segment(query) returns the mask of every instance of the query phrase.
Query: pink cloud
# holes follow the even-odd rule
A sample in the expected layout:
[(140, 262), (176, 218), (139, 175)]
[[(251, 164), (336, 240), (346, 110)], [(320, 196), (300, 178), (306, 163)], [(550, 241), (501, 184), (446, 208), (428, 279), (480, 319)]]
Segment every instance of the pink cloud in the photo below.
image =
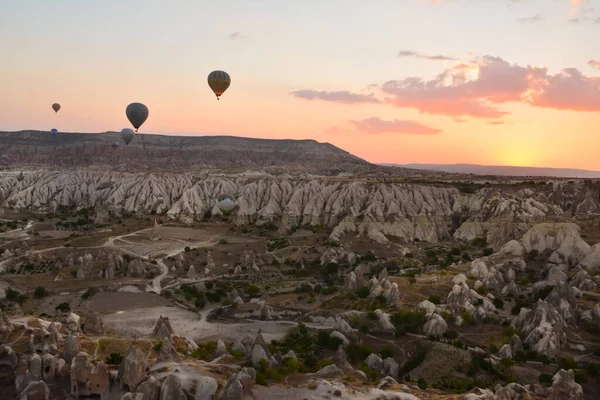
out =
[[(380, 88), (385, 97), (383, 102), (372, 94), (367, 95), (352, 93), (347, 91), (333, 92), (303, 90), (290, 93), (297, 97), (350, 104), (357, 103), (387, 103), (400, 108), (413, 108), (423, 113), (448, 116), (455, 118), (467, 116), (478, 118), (497, 119), (510, 114), (500, 106), (511, 103), (521, 103), (535, 107), (588, 112), (593, 111), (600, 111), (600, 77), (587, 76), (574, 68), (567, 68), (556, 74), (550, 74), (546, 68), (513, 64), (495, 56), (485, 56), (469, 62), (461, 62), (446, 69), (431, 80), (413, 77), (385, 82)], [(600, 62), (595, 60), (588, 62), (591, 66), (599, 68)]]
[(298, 90), (290, 93), (291, 95), (308, 100), (322, 100), (347, 104), (370, 103), (381, 103), (381, 101), (374, 97), (374, 94), (367, 95), (363, 94), (352, 93), (348, 91), (343, 91), (333, 92), (309, 90)]
[(370, 134), (391, 133), (425, 135), (438, 134), (442, 132), (440, 129), (429, 127), (418, 122), (406, 120), (397, 120), (387, 121), (376, 117), (372, 117), (359, 121), (348, 121), (355, 127), (357, 131)]
[(515, 65), (497, 57), (485, 56), (476, 62), (469, 64), (464, 63), (446, 70), (431, 80), (424, 80), (420, 78), (408, 78), (398, 81), (390, 81), (382, 84), (382, 91), (388, 96), (387, 101), (395, 106), (405, 108), (414, 108), (423, 113), (445, 115), (454, 117), (465, 116), (484, 118), (498, 118), (509, 113), (497, 108), (501, 104), (518, 102), (537, 107), (579, 111), (600, 111), (600, 78), (585, 76), (576, 69), (568, 68), (557, 74), (549, 74), (546, 68)]
[(591, 60), (587, 63), (592, 67), (598, 69), (600, 69), (600, 60)]

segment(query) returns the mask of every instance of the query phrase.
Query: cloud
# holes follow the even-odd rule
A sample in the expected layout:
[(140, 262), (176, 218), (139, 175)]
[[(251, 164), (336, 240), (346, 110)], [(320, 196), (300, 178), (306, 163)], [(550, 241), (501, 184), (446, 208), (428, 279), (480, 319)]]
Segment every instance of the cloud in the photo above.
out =
[(583, 23), (585, 22), (600, 23), (600, 18), (593, 15), (595, 11), (595, 7), (589, 7), (584, 5), (584, 2), (587, 2), (587, 0), (578, 0), (570, 2), (573, 5), (572, 10), (572, 16), (569, 21), (573, 23)]
[(398, 52), (398, 56), (401, 57), (411, 57), (430, 60), (441, 61), (454, 61), (457, 59), (456, 58), (440, 55), (428, 55), (414, 51), (410, 50), (404, 50)]
[(509, 113), (498, 108), (499, 105), (509, 103), (522, 103), (537, 107), (579, 111), (600, 111), (600, 77), (587, 77), (574, 68), (567, 68), (556, 74), (549, 74), (546, 68), (512, 64), (498, 57), (486, 56), (471, 63), (463, 63), (447, 69), (430, 81), (414, 77), (386, 82), (381, 87), (383, 93), (389, 96), (386, 101), (397, 107), (414, 108), (423, 113), (443, 115), (455, 117), (466, 116), (482, 118), (499, 118)]
[(250, 39), (239, 31), (237, 31), (228, 35), (229, 39), (234, 40), (248, 40)]
[(543, 16), (540, 14), (535, 14), (537, 15), (528, 16), (530, 17), (517, 18), (517, 21), (521, 23), (532, 23), (539, 22), (543, 20)]
[(382, 103), (382, 101), (376, 98), (373, 93), (367, 95), (363, 94), (352, 93), (348, 91), (326, 92), (328, 91), (301, 90), (290, 92), (290, 94), (296, 97), (308, 100), (321, 100), (346, 104), (375, 103)]
[(359, 121), (349, 121), (350, 124), (354, 125), (357, 131), (370, 134), (393, 133), (423, 135), (440, 134), (442, 130), (426, 126), (416, 121), (404, 120), (397, 120), (387, 121), (376, 117), (372, 117)]
[(600, 60), (591, 60), (587, 63), (592, 67), (598, 69), (600, 69)]
[[(493, 56), (483, 56), (467, 62), (462, 62), (447, 68), (432, 79), (427, 80), (419, 77), (410, 77), (399, 80), (392, 80), (379, 85), (380, 99), (373, 94), (358, 94), (345, 91), (329, 92), (325, 91), (305, 90), (291, 92), (292, 95), (309, 100), (320, 100), (348, 104), (371, 103), (387, 103), (399, 108), (411, 108), (427, 114), (442, 115), (462, 120), (465, 116), (498, 120), (510, 113), (502, 109), (502, 105), (518, 103), (534, 107), (587, 112), (600, 111), (600, 77), (585, 75), (575, 68), (567, 68), (552, 75), (545, 67), (525, 66), (510, 63), (501, 58)], [(590, 61), (591, 66), (598, 68), (598, 61)]]

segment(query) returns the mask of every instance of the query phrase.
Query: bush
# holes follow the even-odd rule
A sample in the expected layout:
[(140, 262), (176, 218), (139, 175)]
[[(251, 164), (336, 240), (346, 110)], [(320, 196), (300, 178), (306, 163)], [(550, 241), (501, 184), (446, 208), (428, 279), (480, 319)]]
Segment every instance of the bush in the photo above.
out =
[(369, 288), (365, 286), (363, 286), (356, 291), (356, 293), (359, 298), (367, 298), (370, 293)]
[(422, 327), (426, 321), (426, 314), (424, 310), (403, 310), (393, 314), (391, 317), (391, 321), (395, 326), (397, 330), (414, 333), (419, 333)]
[(116, 366), (120, 365), (123, 360), (124, 356), (119, 353), (112, 353), (107, 357), (106, 362), (107, 364)]
[(371, 347), (369, 345), (363, 344), (350, 343), (346, 349), (346, 353), (350, 362), (355, 363), (362, 362), (373, 352)]
[(55, 307), (55, 310), (60, 311), (66, 313), (72, 311), (68, 302), (64, 302), (62, 303), (61, 303)]
[(453, 330), (449, 330), (444, 333), (443, 336), (448, 339), (457, 339), (459, 336), (458, 332)]
[(483, 248), (482, 254), (485, 258), (485, 256), (489, 256), (493, 254), (494, 250), (491, 248), (485, 248), (484, 250)]
[(439, 295), (432, 295), (427, 299), (432, 303), (438, 305), (441, 303), (441, 299)]
[(574, 370), (578, 368), (578, 365), (576, 361), (571, 357), (567, 356), (560, 359), (558, 363), (559, 367), (565, 370), (573, 369)]
[(162, 340), (157, 343), (157, 344), (153, 346), (153, 350), (157, 352), (160, 352), (162, 349), (163, 345), (163, 341)]
[(228, 240), (221, 238), (223, 239), (220, 239), (218, 243), (222, 245), (229, 243), (226, 241)]
[(498, 297), (495, 297), (493, 301), (494, 306), (498, 309), (501, 310), (504, 308), (504, 301)]
[(541, 384), (548, 387), (551, 387), (553, 382), (552, 377), (548, 374), (547, 374), (544, 373), (539, 375), (538, 379)]
[(9, 301), (18, 301), (20, 295), (22, 295), (18, 291), (13, 289), (10, 287), (8, 287), (6, 291), (6, 299)]
[(424, 361), (426, 356), (429, 349), (427, 346), (422, 343), (419, 343), (412, 357), (405, 362), (401, 369), (401, 374), (406, 374), (413, 370), (413, 369), (417, 367)]
[(574, 371), (574, 379), (576, 383), (583, 384), (588, 383), (588, 377), (585, 371), (577, 369), (575, 370)]
[(35, 288), (34, 293), (34, 297), (38, 299), (44, 298), (45, 297), (49, 294), (47, 290), (43, 286), (39, 286)]

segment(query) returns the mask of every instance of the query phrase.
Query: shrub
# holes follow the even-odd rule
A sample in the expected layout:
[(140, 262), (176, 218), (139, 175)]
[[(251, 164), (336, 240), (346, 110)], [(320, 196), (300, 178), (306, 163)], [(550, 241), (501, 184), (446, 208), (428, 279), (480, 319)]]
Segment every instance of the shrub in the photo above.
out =
[(370, 292), (368, 287), (364, 286), (363, 286), (356, 291), (357, 296), (360, 298), (367, 298)]
[(9, 301), (18, 301), (19, 295), (20, 297), (20, 292), (11, 288), (12, 287), (8, 287), (6, 291), (6, 299)]
[(459, 336), (458, 332), (453, 330), (449, 330), (444, 333), (443, 336), (448, 339), (457, 339)]
[(35, 288), (34, 293), (34, 297), (40, 299), (45, 297), (49, 294), (47, 290), (43, 286), (39, 286)]
[(439, 295), (433, 295), (429, 296), (428, 300), (432, 303), (437, 305), (441, 303), (441, 299)]
[(504, 301), (498, 297), (495, 297), (493, 301), (494, 306), (498, 309), (501, 310), (504, 308)]
[(62, 303), (61, 303), (55, 307), (55, 310), (63, 312), (70, 312), (71, 310), (70, 306), (68, 302), (64, 302)]
[(350, 343), (347, 348), (346, 351), (349, 360), (353, 363), (361, 362), (364, 360), (373, 352), (371, 347), (369, 345), (363, 344)]
[(553, 381), (551, 376), (548, 374), (547, 374), (544, 373), (539, 375), (538, 379), (541, 384), (548, 387), (552, 386)]
[(494, 250), (491, 248), (486, 248), (482, 251), (482, 255), (485, 256), (489, 256), (493, 254)]
[(157, 352), (160, 352), (162, 349), (163, 345), (163, 341), (162, 340), (157, 343), (157, 344), (153, 346), (153, 350)]
[(395, 326), (397, 330), (405, 331), (413, 333), (419, 333), (426, 320), (426, 314), (424, 310), (403, 310), (393, 314), (391, 317), (391, 321)]
[(229, 242), (225, 239), (223, 238), (221, 239), (220, 239), (218, 243), (222, 245), (226, 244)]
[(112, 353), (107, 357), (106, 362), (107, 364), (116, 366), (120, 365), (124, 358), (122, 354), (118, 353)]
[(413, 369), (417, 367), (424, 361), (426, 356), (429, 349), (425, 344), (419, 343), (412, 357), (407, 360), (404, 364), (401, 369), (401, 374), (406, 374), (413, 370)]
[(565, 370), (573, 369), (577, 369), (578, 365), (576, 361), (571, 357), (567, 356), (560, 359), (558, 363), (559, 367)]
[(580, 384), (584, 384), (588, 382), (588, 377), (585, 371), (577, 369), (575, 370), (574, 371), (574, 378), (575, 382)]

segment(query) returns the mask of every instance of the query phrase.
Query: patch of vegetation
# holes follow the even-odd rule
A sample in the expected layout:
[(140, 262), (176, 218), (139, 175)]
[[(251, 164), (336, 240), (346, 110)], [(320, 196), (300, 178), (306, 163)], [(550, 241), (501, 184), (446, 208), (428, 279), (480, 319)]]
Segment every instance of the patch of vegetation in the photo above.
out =
[(401, 369), (401, 374), (407, 374), (415, 368), (419, 366), (425, 359), (428, 352), (430, 348), (427, 344), (420, 342), (417, 347), (412, 357), (407, 360), (404, 364)]
[(119, 366), (122, 362), (124, 358), (122, 354), (118, 353), (112, 353), (106, 358), (106, 362), (108, 365), (112, 365)]
[(396, 329), (397, 334), (400, 335), (406, 332), (415, 333), (419, 333), (426, 321), (426, 314), (425, 310), (419, 309), (413, 310), (404, 310), (394, 313), (391, 317), (391, 321), (394, 325)]
[(155, 345), (152, 348), (154, 351), (159, 352), (162, 350), (163, 345), (163, 341), (162, 340), (160, 341)]
[(198, 348), (191, 352), (191, 357), (192, 357), (206, 361), (211, 361), (214, 357), (217, 347), (217, 341), (212, 341), (205, 343), (199, 343)]
[(285, 248), (291, 245), (287, 238), (275, 238), (277, 239), (272, 239), (267, 242), (266, 246), (268, 251), (272, 252), (276, 250)]
[(90, 288), (83, 293), (81, 297), (84, 300), (86, 300), (90, 298), (99, 292), (99, 291), (97, 288), (93, 287), (91, 288)]
[(327, 332), (321, 331), (317, 334), (312, 334), (303, 323), (299, 323), (295, 329), (286, 335), (282, 341), (273, 340), (269, 346), (270, 351), (273, 353), (279, 352), (283, 355), (293, 349), (298, 359), (298, 371), (303, 372), (315, 372), (325, 365), (318, 361), (323, 359), (324, 350), (335, 350), (342, 343), (340, 339), (336, 338), (331, 338)]
[(430, 296), (429, 296), (428, 300), (432, 303), (436, 305), (442, 304), (441, 303), (441, 297), (438, 295), (432, 295)]
[(39, 286), (35, 288), (34, 293), (34, 297), (38, 299), (40, 299), (45, 297), (49, 295), (49, 294), (46, 288), (42, 286)]
[(552, 378), (553, 377), (548, 374), (543, 373), (539, 375), (538, 379), (541, 384), (547, 387), (551, 387), (553, 382)]
[(65, 313), (70, 312), (71, 310), (70, 304), (68, 302), (64, 302), (62, 303), (61, 303), (55, 307), (55, 310)]

